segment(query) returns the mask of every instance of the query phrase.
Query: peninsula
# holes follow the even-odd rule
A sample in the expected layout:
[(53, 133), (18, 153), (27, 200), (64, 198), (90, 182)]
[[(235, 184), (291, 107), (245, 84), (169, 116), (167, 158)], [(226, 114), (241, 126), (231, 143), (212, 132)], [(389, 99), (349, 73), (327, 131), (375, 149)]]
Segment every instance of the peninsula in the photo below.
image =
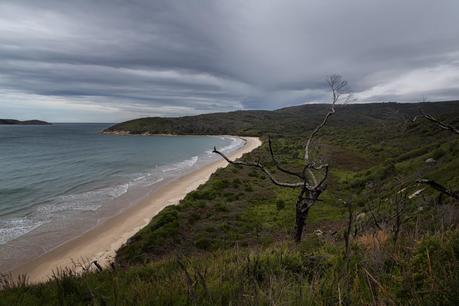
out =
[(27, 120), (23, 121), (12, 119), (0, 119), (0, 125), (51, 125), (51, 123), (45, 121), (37, 120)]

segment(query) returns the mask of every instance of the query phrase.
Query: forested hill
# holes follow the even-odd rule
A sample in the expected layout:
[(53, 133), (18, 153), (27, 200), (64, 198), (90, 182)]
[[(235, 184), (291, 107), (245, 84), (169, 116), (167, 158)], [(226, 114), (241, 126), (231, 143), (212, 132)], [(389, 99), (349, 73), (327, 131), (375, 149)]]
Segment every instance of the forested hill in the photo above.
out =
[[(314, 127), (322, 119), (322, 115), (327, 111), (330, 105), (322, 104), (309, 104), (279, 109), (274, 111), (255, 110), (207, 114), (174, 118), (151, 117), (132, 120), (117, 124), (105, 130), (104, 133), (137, 134), (209, 134), (263, 135), (267, 133), (274, 135), (291, 135), (302, 134)], [(439, 116), (446, 116), (459, 119), (459, 101), (448, 101), (446, 102), (424, 103), (379, 103), (338, 105), (336, 114), (329, 124), (332, 127), (347, 127), (359, 125), (371, 126), (409, 119), (419, 115), (419, 110)]]
[[(459, 139), (455, 129), (459, 127), (459, 100), (450, 102), (402, 104), (392, 103), (340, 105), (313, 143), (312, 157), (321, 163), (326, 162), (329, 166), (326, 188), (309, 211), (302, 241), (295, 244), (292, 236), (295, 227), (299, 190), (274, 185), (264, 172), (256, 168), (232, 165), (219, 169), (203, 184), (175, 205), (168, 206), (152, 218), (151, 222), (128, 240), (118, 251), (112, 265), (100, 271), (95, 264), (81, 262), (85, 272), (81, 276), (71, 269), (57, 270), (46, 284), (28, 285), (26, 277), (14, 278), (10, 275), (0, 275), (0, 305), (266, 305), (459, 305), (459, 199)], [(116, 125), (106, 131), (121, 134), (218, 134), (259, 135), (264, 142), (260, 147), (244, 155), (240, 161), (262, 164), (280, 181), (292, 183), (298, 181), (284, 172), (299, 173), (306, 170), (303, 159), (306, 139), (318, 122), (323, 119), (330, 105), (305, 105), (270, 111), (243, 111), (176, 118), (147, 118), (134, 120)], [(449, 130), (419, 114), (420, 109), (454, 128)], [(266, 136), (272, 136), (272, 149), (282, 171), (271, 156)]]
[(44, 121), (38, 120), (29, 120), (23, 121), (12, 119), (0, 119), (0, 125), (50, 125), (50, 123)]

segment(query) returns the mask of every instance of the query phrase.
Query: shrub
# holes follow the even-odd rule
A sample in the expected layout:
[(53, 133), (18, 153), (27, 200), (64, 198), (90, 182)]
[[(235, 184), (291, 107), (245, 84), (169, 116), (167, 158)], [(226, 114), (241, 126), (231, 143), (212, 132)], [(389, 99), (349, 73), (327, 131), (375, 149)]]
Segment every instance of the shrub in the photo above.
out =
[(198, 240), (197, 240), (195, 244), (195, 246), (199, 249), (206, 250), (210, 249), (211, 245), (212, 245), (212, 241), (206, 238), (202, 238)]
[(285, 201), (281, 199), (278, 199), (276, 202), (276, 207), (278, 211), (284, 209), (285, 207)]
[(151, 224), (150, 224), (149, 228), (152, 232), (167, 224), (175, 221), (179, 218), (178, 217), (177, 207), (173, 206), (169, 206), (164, 209), (157, 217), (153, 219)]
[(433, 152), (432, 157), (433, 159), (437, 160), (444, 156), (446, 153), (441, 147), (439, 148), (438, 148)]

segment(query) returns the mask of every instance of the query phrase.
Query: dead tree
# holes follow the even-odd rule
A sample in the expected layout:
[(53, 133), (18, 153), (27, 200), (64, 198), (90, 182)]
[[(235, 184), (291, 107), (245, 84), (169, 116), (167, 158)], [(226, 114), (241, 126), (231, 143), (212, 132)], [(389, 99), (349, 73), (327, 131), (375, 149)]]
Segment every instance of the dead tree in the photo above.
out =
[(213, 152), (220, 155), (230, 164), (252, 167), (259, 169), (270, 179), (273, 184), (284, 188), (299, 189), (299, 191), (296, 202), (296, 221), (294, 235), (294, 241), (301, 242), (303, 231), (310, 208), (317, 202), (322, 192), (326, 189), (326, 185), (329, 169), (329, 165), (313, 159), (312, 154), (312, 149), (313, 141), (320, 131), (327, 123), (330, 117), (335, 114), (335, 106), (344, 95), (349, 96), (349, 92), (347, 82), (338, 75), (332, 75), (327, 78), (327, 84), (332, 95), (332, 99), (330, 108), (321, 122), (311, 133), (305, 142), (304, 149), (303, 168), (301, 172), (288, 170), (279, 163), (273, 150), (271, 138), (268, 142), (271, 158), (276, 168), (280, 171), (294, 178), (296, 182), (292, 183), (282, 182), (275, 178), (269, 170), (260, 161), (252, 162), (239, 160), (233, 161), (229, 159), (226, 155), (214, 148)]
[(348, 210), (348, 217), (347, 226), (346, 230), (344, 234), (345, 246), (345, 252), (344, 256), (346, 260), (349, 260), (350, 254), (350, 246), (352, 229), (354, 221), (354, 212), (353, 208), (352, 201), (343, 201)]

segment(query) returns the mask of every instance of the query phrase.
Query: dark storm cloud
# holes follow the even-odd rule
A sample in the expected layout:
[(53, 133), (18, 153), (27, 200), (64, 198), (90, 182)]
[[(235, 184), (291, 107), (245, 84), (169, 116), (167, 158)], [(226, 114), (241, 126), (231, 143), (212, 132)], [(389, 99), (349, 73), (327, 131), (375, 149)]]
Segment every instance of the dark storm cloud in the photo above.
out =
[(0, 2), (0, 114), (19, 117), (42, 117), (49, 120), (92, 121), (111, 121), (149, 115), (182, 115), (245, 108), (273, 108), (302, 103), (326, 101), (325, 75), (339, 72), (347, 78), (360, 101), (414, 101), (424, 96), (433, 99), (457, 98), (459, 79), (459, 26), (456, 21), (459, 2), (454, 0), (427, 1), (423, 0), (373, 2), (368, 0), (330, 1), (317, 0), (307, 1), (188, 1), (110, 0), (103, 1), (18, 0)]

